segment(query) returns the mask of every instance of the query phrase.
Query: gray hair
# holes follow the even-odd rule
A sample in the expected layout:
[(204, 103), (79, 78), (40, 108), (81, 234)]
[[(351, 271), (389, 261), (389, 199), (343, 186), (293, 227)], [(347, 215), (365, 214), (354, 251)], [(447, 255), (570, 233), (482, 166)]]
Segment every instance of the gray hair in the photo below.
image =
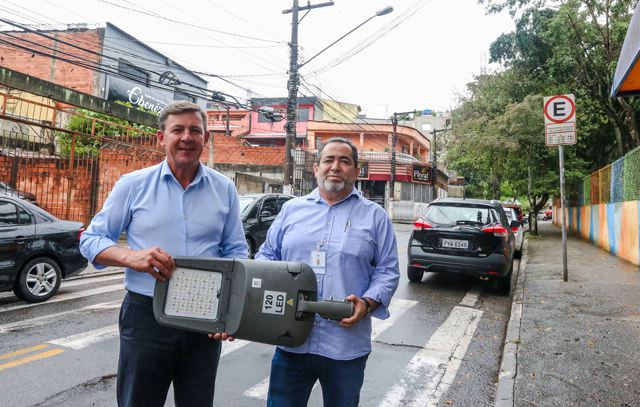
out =
[(161, 110), (159, 118), (159, 129), (164, 132), (165, 128), (166, 122), (170, 115), (173, 115), (190, 112), (198, 112), (201, 116), (205, 134), (207, 131), (207, 117), (205, 111), (198, 105), (189, 101), (181, 100), (177, 100), (169, 103)]
[(318, 152), (317, 162), (320, 163), (321, 157), (322, 157), (322, 153), (324, 149), (328, 144), (337, 142), (347, 144), (351, 148), (353, 161), (355, 166), (358, 167), (358, 151), (356, 147), (352, 143), (350, 139), (342, 137), (332, 137), (325, 142), (327, 143), (323, 143)]

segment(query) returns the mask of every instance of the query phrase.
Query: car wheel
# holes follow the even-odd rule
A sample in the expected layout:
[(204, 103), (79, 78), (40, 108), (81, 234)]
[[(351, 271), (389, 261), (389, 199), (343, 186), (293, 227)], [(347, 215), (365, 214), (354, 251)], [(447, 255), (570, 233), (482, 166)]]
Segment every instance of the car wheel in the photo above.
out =
[(407, 270), (407, 275), (410, 282), (418, 283), (421, 282), (425, 271), (420, 268), (412, 267), (409, 266)]
[(510, 295), (511, 291), (511, 280), (513, 268), (513, 261), (511, 267), (509, 271), (505, 276), (497, 278), (496, 281), (497, 286), (496, 290), (499, 295), (506, 296)]
[(60, 286), (62, 277), (60, 268), (56, 262), (49, 258), (43, 257), (38, 257), (26, 263), (19, 274), (17, 283), (14, 289), (14, 293), (20, 298), (28, 302), (33, 303), (44, 302), (56, 294)]
[(251, 239), (247, 237), (246, 240), (246, 242), (248, 250), (248, 257), (249, 259), (253, 259), (255, 255), (255, 250), (254, 245)]

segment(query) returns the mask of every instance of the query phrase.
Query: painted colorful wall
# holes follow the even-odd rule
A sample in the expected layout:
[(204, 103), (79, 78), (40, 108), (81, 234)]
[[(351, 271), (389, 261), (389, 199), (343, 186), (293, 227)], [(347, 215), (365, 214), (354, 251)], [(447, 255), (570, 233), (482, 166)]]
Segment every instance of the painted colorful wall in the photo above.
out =
[[(640, 201), (625, 201), (619, 202), (565, 208), (565, 213), (568, 230), (573, 231), (583, 238), (624, 259), (638, 265), (640, 264), (640, 226), (639, 222), (640, 216)], [(553, 221), (556, 225), (560, 226), (560, 206), (553, 205)]]

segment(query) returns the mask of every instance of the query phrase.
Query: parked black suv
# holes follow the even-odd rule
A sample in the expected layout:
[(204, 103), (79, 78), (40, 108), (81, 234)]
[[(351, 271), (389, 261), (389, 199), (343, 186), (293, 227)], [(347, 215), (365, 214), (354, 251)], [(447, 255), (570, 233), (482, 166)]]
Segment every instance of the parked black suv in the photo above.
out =
[(241, 215), (250, 258), (252, 258), (258, 250), (261, 244), (265, 241), (267, 231), (280, 211), (284, 203), (295, 197), (293, 196), (284, 194), (269, 193), (265, 194), (239, 195)]
[(58, 290), (62, 279), (78, 274), (87, 266), (87, 260), (80, 254), (79, 247), (80, 236), (84, 229), (82, 223), (60, 220), (37, 206), (18, 198), (0, 194), (0, 291), (13, 290), (18, 297), (29, 302), (42, 302), (52, 297)]
[(514, 253), (514, 236), (510, 227), (520, 226), (520, 222), (514, 220), (509, 222), (499, 201), (451, 198), (444, 198), (435, 201), (429, 205), (424, 215), (414, 222), (414, 228), (408, 245), (408, 277), (411, 282), (421, 282), (425, 271), (441, 271), (458, 273), (496, 280), (499, 292), (505, 295), (510, 293), (511, 281)]

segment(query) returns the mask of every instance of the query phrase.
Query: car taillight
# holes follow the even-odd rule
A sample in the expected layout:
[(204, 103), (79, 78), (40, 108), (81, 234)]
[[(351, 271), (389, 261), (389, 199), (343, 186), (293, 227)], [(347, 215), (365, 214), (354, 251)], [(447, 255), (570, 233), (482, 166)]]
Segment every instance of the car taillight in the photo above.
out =
[(81, 238), (82, 234), (85, 230), (84, 226), (83, 228), (82, 226), (78, 231), (77, 237), (77, 241), (79, 242)]
[(511, 230), (515, 233), (517, 233), (519, 228), (518, 226), (513, 226), (515, 227), (511, 227)]
[(482, 232), (491, 233), (498, 237), (505, 237), (509, 234), (508, 233), (507, 229), (503, 226), (499, 224), (494, 225), (488, 226), (482, 229)]
[(416, 230), (421, 230), (433, 228), (433, 225), (426, 221), (422, 219), (418, 219), (414, 221), (413, 225), (413, 229)]

